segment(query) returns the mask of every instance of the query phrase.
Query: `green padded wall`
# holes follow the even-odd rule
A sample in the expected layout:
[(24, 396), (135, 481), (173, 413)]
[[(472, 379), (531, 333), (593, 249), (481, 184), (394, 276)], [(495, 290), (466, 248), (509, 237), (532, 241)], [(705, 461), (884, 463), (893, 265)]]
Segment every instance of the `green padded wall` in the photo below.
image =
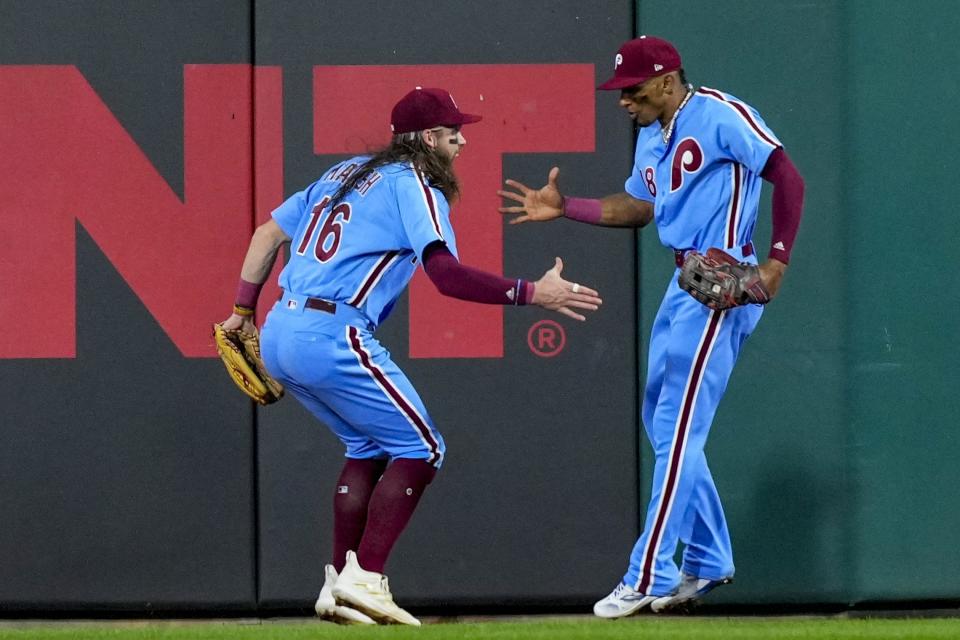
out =
[(848, 465), (858, 487), (853, 521), (855, 597), (869, 600), (957, 598), (960, 557), (955, 546), (960, 525), (955, 463), (960, 453), (957, 348), (955, 340), (960, 314), (960, 296), (949, 286), (958, 265), (960, 180), (953, 174), (960, 138), (955, 109), (960, 92), (957, 70), (960, 60), (955, 35), (960, 27), (960, 3), (944, 1), (884, 4), (881, 12), (874, 1), (856, 0), (847, 7), (848, 105), (845, 128), (847, 246), (843, 261), (849, 296), (846, 309), (847, 378), (849, 382)]
[[(864, 601), (954, 599), (960, 595), (955, 579), (960, 563), (953, 544), (960, 526), (953, 469), (958, 454), (955, 337), (960, 301), (947, 274), (957, 266), (958, 182), (951, 174), (960, 134), (953, 111), (960, 87), (955, 70), (960, 60), (953, 35), (960, 24), (960, 4), (953, 2), (881, 3), (868, 0), (767, 3), (756, 0), (734, 2), (643, 0), (638, 3), (638, 33), (660, 34), (678, 44), (691, 82), (726, 90), (756, 107), (783, 142), (806, 180), (805, 214), (786, 282), (745, 348), (715, 422), (706, 450), (730, 520), (738, 568), (738, 582), (711, 600), (732, 603), (855, 603)], [(641, 232), (640, 295), (643, 345), (673, 263), (652, 229)], [(769, 185), (765, 190), (757, 238), (762, 258), (769, 243)], [(651, 451), (643, 444), (642, 494), (648, 497)]]

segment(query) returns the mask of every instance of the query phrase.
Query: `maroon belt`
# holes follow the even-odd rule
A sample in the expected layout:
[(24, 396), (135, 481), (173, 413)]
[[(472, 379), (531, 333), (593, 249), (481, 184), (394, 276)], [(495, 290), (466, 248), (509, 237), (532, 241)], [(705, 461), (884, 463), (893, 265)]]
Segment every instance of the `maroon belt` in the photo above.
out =
[(307, 298), (304, 304), (305, 308), (317, 310), (332, 314), (336, 314), (336, 303), (322, 299), (314, 298)]
[[(682, 267), (686, 254), (694, 250), (688, 248), (686, 249), (674, 249), (675, 264), (678, 268)], [(751, 241), (741, 247), (742, 255), (745, 258), (754, 254), (754, 247)]]

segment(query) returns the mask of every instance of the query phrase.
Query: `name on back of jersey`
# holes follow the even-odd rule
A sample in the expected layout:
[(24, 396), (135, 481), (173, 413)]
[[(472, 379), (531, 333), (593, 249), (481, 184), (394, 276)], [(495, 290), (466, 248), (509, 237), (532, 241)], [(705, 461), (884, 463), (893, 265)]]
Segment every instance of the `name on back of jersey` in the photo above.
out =
[[(351, 162), (333, 166), (321, 179), (322, 182), (337, 182), (343, 184), (363, 165)], [(354, 189), (362, 197), (366, 196), (370, 189), (374, 186), (382, 179), (382, 175), (378, 171), (373, 170), (355, 185)]]

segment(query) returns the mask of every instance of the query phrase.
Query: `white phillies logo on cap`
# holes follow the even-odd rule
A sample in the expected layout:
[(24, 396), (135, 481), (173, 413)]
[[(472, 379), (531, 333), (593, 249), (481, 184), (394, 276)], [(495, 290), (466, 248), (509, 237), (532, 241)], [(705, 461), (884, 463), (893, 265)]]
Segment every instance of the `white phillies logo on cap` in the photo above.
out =
[(663, 65), (659, 64), (654, 64), (654, 70), (657, 71), (657, 72), (662, 70), (663, 69)]
[(623, 62), (623, 58), (621, 54), (617, 53), (615, 57), (615, 69), (619, 67), (622, 63)]

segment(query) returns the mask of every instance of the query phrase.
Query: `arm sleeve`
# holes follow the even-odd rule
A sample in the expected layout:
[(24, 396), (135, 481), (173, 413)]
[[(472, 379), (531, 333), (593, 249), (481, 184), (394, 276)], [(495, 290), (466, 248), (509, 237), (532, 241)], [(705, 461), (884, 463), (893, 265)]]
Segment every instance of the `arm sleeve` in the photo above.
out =
[(773, 187), (772, 202), (772, 224), (771, 247), (768, 257), (788, 264), (802, 215), (804, 184), (803, 179), (787, 154), (781, 147), (772, 153), (761, 174), (762, 178), (772, 183)]
[(412, 248), (423, 263), (425, 248), (435, 242), (445, 243), (453, 255), (456, 255), (456, 243), (452, 227), (449, 220), (449, 205), (441, 193), (427, 185), (421, 174), (414, 169), (410, 174), (399, 177), (396, 182), (396, 191), (397, 203), (404, 230)]
[(534, 285), (522, 279), (506, 279), (475, 268), (462, 265), (446, 246), (438, 241), (426, 248), (423, 264), (425, 272), (436, 287), (443, 295), (463, 300), (485, 304), (522, 305), (530, 303), (533, 297)]

